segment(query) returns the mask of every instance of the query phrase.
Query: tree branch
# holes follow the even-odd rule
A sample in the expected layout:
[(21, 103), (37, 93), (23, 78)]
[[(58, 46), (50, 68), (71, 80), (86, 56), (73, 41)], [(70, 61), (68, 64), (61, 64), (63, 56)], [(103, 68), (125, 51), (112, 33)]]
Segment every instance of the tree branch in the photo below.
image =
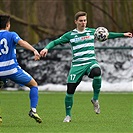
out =
[(89, 0), (86, 0), (86, 2), (87, 2), (94, 7), (98, 9), (108, 16), (116, 26), (120, 29), (122, 28), (117, 24), (117, 23), (112, 17), (111, 15), (104, 10), (98, 6), (94, 4), (94, 3)]
[[(49, 28), (40, 26), (35, 24), (28, 23), (22, 19), (19, 18), (15, 16), (5, 12), (1, 10), (0, 11), (1, 14), (5, 14), (10, 15), (11, 19), (12, 19), (17, 22), (21, 24), (26, 26), (30, 26), (35, 32), (40, 33), (40, 32), (46, 34), (53, 36), (55, 36), (55, 28), (54, 30)], [(61, 32), (64, 32), (64, 30), (61, 30)]]

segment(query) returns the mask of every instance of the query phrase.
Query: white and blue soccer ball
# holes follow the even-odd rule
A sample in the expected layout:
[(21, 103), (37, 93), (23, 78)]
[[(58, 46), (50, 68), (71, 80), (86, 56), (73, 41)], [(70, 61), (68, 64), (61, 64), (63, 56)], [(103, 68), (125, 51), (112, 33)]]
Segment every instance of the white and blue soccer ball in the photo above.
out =
[(94, 38), (99, 41), (102, 42), (108, 39), (109, 32), (108, 31), (105, 27), (99, 27), (95, 30), (94, 34)]

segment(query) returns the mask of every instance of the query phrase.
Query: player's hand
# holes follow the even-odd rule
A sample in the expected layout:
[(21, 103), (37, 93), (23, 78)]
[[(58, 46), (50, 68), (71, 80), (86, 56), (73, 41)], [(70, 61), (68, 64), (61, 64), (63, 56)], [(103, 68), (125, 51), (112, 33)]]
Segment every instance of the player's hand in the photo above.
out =
[(40, 60), (40, 55), (36, 49), (34, 52), (34, 60)]
[(42, 57), (46, 57), (47, 53), (48, 53), (48, 49), (44, 49), (40, 51), (41, 58)]
[(132, 36), (133, 38), (132, 33), (128, 32), (123, 34), (125, 35), (124, 36), (132, 38)]

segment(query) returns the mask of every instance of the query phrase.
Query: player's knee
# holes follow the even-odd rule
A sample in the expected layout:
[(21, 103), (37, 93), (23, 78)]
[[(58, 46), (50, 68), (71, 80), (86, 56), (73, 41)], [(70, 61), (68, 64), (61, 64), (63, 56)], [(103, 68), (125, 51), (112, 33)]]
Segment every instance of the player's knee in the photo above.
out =
[(93, 73), (94, 77), (100, 76), (101, 74), (101, 70), (98, 66), (97, 68), (94, 68)]
[(98, 67), (94, 68), (93, 68), (90, 73), (89, 77), (92, 78), (99, 76), (101, 76), (101, 69)]
[(37, 86), (38, 86), (37, 82), (32, 78), (31, 80), (27, 85), (28, 87)]

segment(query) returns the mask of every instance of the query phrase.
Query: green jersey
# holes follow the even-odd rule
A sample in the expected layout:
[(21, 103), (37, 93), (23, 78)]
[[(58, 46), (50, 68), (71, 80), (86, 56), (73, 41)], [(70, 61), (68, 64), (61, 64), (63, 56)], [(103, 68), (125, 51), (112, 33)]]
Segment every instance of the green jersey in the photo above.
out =
[[(92, 63), (91, 62), (91, 61), (96, 60), (95, 50), (94, 43), (94, 35), (95, 29), (93, 28), (84, 28), (86, 29), (82, 32), (80, 32), (76, 29), (73, 30), (66, 33), (59, 38), (49, 43), (45, 48), (49, 50), (56, 46), (56, 45), (69, 43), (71, 46), (72, 54), (73, 58), (72, 60), (72, 64), (73, 68), (75, 66), (82, 66), (88, 64)], [(122, 33), (109, 32), (109, 37), (108, 37), (109, 39), (112, 38), (124, 37), (124, 34)]]

